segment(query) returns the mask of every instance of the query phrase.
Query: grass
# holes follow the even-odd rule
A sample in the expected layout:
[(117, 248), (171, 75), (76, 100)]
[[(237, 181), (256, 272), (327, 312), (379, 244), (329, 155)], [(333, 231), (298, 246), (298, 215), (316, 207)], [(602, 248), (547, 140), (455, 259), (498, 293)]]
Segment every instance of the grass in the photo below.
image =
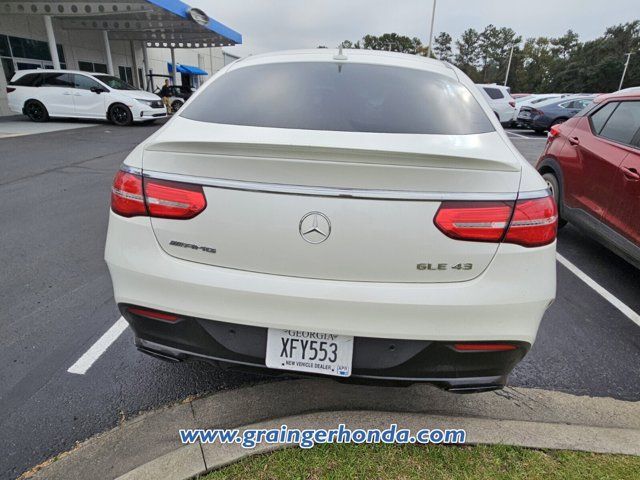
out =
[(431, 480), (444, 479), (541, 479), (545, 480), (556, 479), (640, 479), (640, 457), (567, 451), (539, 450), (500, 445), (490, 446), (364, 445), (334, 444), (317, 446), (309, 450), (290, 448), (263, 455), (257, 455), (204, 476), (200, 480), (239, 479), (266, 480), (297, 479), (427, 479)]

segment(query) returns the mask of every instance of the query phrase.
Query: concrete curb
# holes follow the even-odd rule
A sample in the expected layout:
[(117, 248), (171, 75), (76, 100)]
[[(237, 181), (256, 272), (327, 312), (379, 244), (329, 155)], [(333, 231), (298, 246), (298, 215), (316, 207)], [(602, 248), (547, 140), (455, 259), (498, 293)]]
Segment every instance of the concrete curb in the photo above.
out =
[(134, 479), (161, 478), (182, 480), (234, 462), (244, 457), (283, 447), (279, 445), (260, 445), (250, 451), (236, 445), (209, 444), (184, 446), (178, 440), (178, 428), (273, 428), (285, 423), (291, 428), (334, 427), (341, 422), (352, 428), (386, 428), (392, 422), (406, 428), (466, 428), (468, 443), (501, 443), (539, 448), (579, 450), (640, 455), (640, 402), (628, 402), (606, 398), (584, 397), (549, 391), (523, 388), (508, 388), (502, 391), (471, 395), (449, 394), (428, 385), (417, 385), (406, 388), (386, 388), (340, 384), (332, 380), (313, 379), (275, 382), (211, 395), (153, 411), (124, 422), (121, 426), (84, 442), (57, 461), (48, 464), (34, 474), (32, 478), (61, 479), (107, 478)]

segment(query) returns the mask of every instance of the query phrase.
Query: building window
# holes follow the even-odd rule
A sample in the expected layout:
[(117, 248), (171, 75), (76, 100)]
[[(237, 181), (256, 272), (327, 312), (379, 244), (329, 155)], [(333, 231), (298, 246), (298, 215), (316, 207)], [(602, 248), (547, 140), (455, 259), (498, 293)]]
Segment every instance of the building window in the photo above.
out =
[[(10, 36), (8, 37), (13, 57), (38, 60), (52, 61), (48, 43), (44, 41), (23, 38), (19, 37)], [(60, 62), (64, 63), (65, 61), (64, 52), (62, 47), (59, 43), (57, 46), (58, 54)]]
[(80, 61), (78, 63), (79, 70), (88, 72), (101, 73), (108, 73), (107, 66), (106, 64), (98, 63), (94, 62)]
[(120, 79), (130, 84), (131, 86), (133, 83), (133, 76), (132, 69), (131, 67), (123, 66), (119, 66), (118, 69)]
[[(0, 35), (0, 59), (6, 79), (9, 81), (17, 70), (37, 68), (51, 69), (53, 66), (49, 49), (47, 42), (5, 35)], [(66, 69), (65, 57), (62, 45), (57, 45), (58, 54), (62, 69)]]

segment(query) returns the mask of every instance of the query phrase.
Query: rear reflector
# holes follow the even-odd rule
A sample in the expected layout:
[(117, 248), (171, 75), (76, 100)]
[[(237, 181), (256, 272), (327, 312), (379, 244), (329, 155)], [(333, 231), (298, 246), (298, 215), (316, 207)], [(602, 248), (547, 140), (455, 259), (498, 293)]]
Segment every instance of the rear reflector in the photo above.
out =
[(202, 186), (145, 178), (140, 175), (121, 170), (115, 176), (112, 188), (111, 201), (111, 208), (115, 213), (125, 217), (146, 216), (175, 219), (190, 219), (202, 212), (206, 207), (206, 201)]
[(509, 351), (517, 349), (517, 346), (511, 344), (503, 343), (454, 343), (454, 349), (458, 351), (471, 352), (488, 352)]
[(543, 246), (553, 242), (556, 236), (557, 226), (557, 212), (554, 200), (550, 195), (542, 198), (517, 200), (514, 207), (514, 202), (458, 201), (443, 202), (435, 216), (434, 222), (438, 229), (451, 238), (459, 240), (489, 242), (500, 242), (513, 243), (527, 247)]
[(155, 310), (136, 307), (130, 307), (126, 310), (131, 313), (135, 315), (155, 320), (158, 320), (170, 322), (175, 322), (180, 319), (178, 316), (164, 312), (159, 311)]

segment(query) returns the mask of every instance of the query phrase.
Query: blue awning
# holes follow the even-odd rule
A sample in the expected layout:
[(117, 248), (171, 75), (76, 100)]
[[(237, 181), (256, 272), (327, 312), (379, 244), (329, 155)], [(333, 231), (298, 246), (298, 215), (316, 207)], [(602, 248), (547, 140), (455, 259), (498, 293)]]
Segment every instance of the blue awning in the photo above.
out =
[[(176, 72), (181, 73), (196, 75), (208, 75), (208, 72), (204, 71), (198, 67), (179, 64), (177, 64)], [(173, 66), (171, 62), (167, 63), (169, 73), (173, 73)]]
[[(205, 15), (194, 18), (191, 11), (196, 10), (202, 13), (199, 9), (195, 9), (180, 0), (146, 0), (147, 2), (163, 9), (175, 15), (188, 20), (194, 20), (194, 25), (204, 31), (217, 35), (221, 43), (225, 45), (233, 45), (242, 43), (242, 35), (223, 24)], [(201, 24), (196, 25), (196, 21)]]

